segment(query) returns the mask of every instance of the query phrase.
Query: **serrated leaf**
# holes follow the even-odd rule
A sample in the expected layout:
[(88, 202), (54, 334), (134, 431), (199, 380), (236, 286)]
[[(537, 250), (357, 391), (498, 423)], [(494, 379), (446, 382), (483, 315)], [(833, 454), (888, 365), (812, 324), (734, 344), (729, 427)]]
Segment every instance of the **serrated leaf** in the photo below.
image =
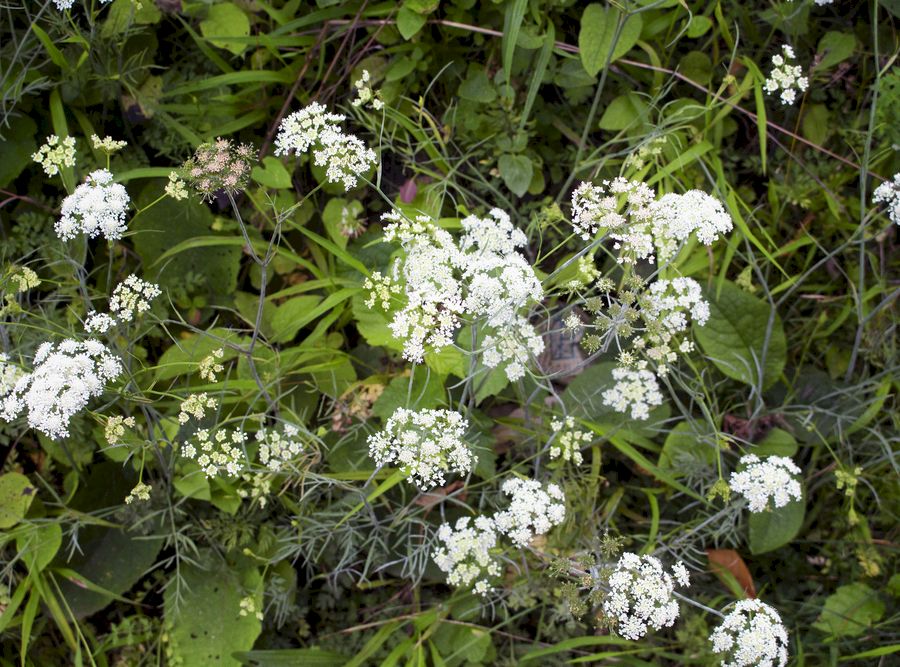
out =
[(613, 47), (613, 41), (616, 35), (617, 24), (624, 15), (618, 8), (606, 7), (597, 3), (592, 3), (585, 8), (581, 21), (578, 42), (583, 67), (590, 76), (596, 75), (605, 65), (613, 62), (629, 51), (639, 38), (643, 23), (640, 14), (633, 15), (625, 20), (618, 38)]
[(854, 583), (840, 587), (827, 598), (820, 615), (812, 626), (833, 638), (858, 636), (862, 634), (883, 617), (885, 610), (885, 606), (878, 593), (863, 583)]
[(765, 389), (777, 381), (784, 367), (787, 347), (785, 335), (780, 318), (775, 314), (770, 334), (767, 341), (767, 328), (771, 312), (769, 304), (746, 292), (730, 281), (724, 281), (719, 291), (717, 283), (705, 291), (705, 297), (710, 305), (710, 317), (704, 326), (694, 325), (693, 330), (700, 347), (720, 371), (729, 377), (750, 385), (761, 385)]

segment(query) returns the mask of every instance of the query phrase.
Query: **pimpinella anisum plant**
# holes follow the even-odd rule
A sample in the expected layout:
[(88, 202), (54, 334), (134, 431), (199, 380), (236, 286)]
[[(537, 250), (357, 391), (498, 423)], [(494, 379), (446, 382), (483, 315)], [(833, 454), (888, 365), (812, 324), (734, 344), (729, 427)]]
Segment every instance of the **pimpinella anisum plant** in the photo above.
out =
[(828, 3), (779, 2), (756, 13), (737, 3), (432, 3), (304, 3), (76, 2), (10, 15), (0, 49), (10, 162), (1, 168), (0, 439), (5, 449), (0, 627), (4, 660), (38, 664), (115, 661), (125, 664), (253, 664), (280, 659), (348, 664), (561, 664), (565, 661), (757, 665), (890, 657), (897, 582), (892, 574), (897, 490), (894, 459), (892, 242), (898, 201), (890, 128), (894, 41), (880, 3), (849, 18)]

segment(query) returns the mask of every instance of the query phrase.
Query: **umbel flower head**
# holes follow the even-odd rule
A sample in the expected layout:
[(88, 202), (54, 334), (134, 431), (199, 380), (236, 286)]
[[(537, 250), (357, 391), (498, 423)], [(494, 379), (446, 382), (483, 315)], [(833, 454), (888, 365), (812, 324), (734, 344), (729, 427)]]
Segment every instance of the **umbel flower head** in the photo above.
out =
[(771, 456), (762, 461), (758, 456), (751, 454), (742, 457), (739, 462), (739, 466), (744, 466), (743, 470), (730, 474), (729, 485), (732, 491), (745, 497), (749, 503), (749, 510), (755, 513), (765, 511), (769, 506), (769, 501), (771, 498), (776, 508), (784, 507), (793, 499), (800, 500), (802, 496), (800, 484), (794, 476), (802, 472), (789, 457)]
[(781, 91), (780, 99), (784, 105), (791, 105), (795, 102), (798, 89), (801, 93), (808, 89), (808, 78), (802, 74), (802, 67), (791, 63), (795, 57), (794, 49), (788, 45), (783, 45), (782, 52), (773, 56), (772, 61), (773, 67), (765, 84), (765, 90), (770, 94)]
[(468, 423), (459, 413), (446, 410), (424, 410), (416, 412), (399, 407), (386, 423), (384, 429), (368, 438), (369, 452), (378, 465), (397, 464), (405, 475), (411, 478), (422, 491), (445, 483), (445, 473), (454, 472), (464, 475), (471, 470), (473, 463), (472, 453), (464, 439)]
[(35, 354), (33, 371), (21, 376), (0, 404), (0, 417), (10, 421), (23, 412), (27, 413), (28, 425), (57, 440), (67, 436), (70, 419), (85, 407), (90, 399), (101, 395), (107, 383), (117, 378), (122, 373), (122, 365), (101, 342), (90, 340), (82, 342), (71, 339), (67, 339), (56, 345), (48, 342), (41, 345)]
[(678, 604), (673, 597), (675, 585), (688, 586), (689, 578), (686, 568), (680, 563), (673, 568), (674, 577), (665, 571), (660, 561), (652, 556), (626, 552), (621, 556), (609, 578), (609, 590), (603, 600), (603, 611), (609, 619), (615, 622), (617, 633), (628, 639), (637, 640), (644, 636), (651, 628), (656, 630), (673, 625), (679, 614)]
[(196, 150), (194, 156), (186, 161), (181, 170), (191, 186), (205, 198), (212, 198), (215, 193), (221, 191), (231, 194), (241, 191), (246, 187), (253, 164), (257, 158), (256, 150), (248, 144), (235, 145), (228, 139), (217, 138), (214, 142), (202, 143)]
[(615, 411), (623, 413), (630, 411), (631, 418), (637, 420), (646, 420), (649, 416), (650, 409), (662, 404), (663, 400), (655, 375), (650, 371), (643, 369), (633, 369), (618, 367), (613, 370), (612, 375), (616, 383), (612, 388), (605, 391), (602, 396), (604, 405), (612, 407)]
[(876, 188), (873, 194), (873, 203), (882, 203), (886, 208), (889, 219), (896, 224), (900, 225), (900, 173), (894, 175), (893, 179), (885, 181)]
[(490, 552), (497, 544), (497, 536), (493, 522), (488, 517), (478, 516), (471, 526), (469, 516), (458, 519), (454, 527), (446, 523), (441, 526), (438, 532), (438, 538), (442, 544), (433, 552), (432, 557), (439, 568), (448, 575), (447, 580), (450, 585), (458, 587), (472, 587), (476, 594), (485, 595), (491, 591), (490, 579), (500, 575), (500, 567), (497, 558)]
[(498, 531), (508, 536), (518, 546), (525, 548), (536, 535), (544, 535), (565, 519), (565, 496), (558, 485), (550, 483), (544, 488), (540, 481), (514, 478), (505, 481), (501, 488), (503, 493), (510, 497), (511, 501), (507, 509), (495, 515), (494, 524)]
[(329, 183), (342, 183), (345, 189), (349, 191), (357, 185), (359, 177), (365, 174), (376, 162), (377, 158), (374, 152), (370, 149), (356, 136), (344, 133), (339, 124), (345, 120), (345, 116), (328, 112), (326, 107), (314, 101), (305, 108), (293, 113), (282, 120), (275, 141), (275, 155), (305, 154), (314, 148), (312, 155), (315, 166), (326, 167), (326, 177)]
[(500, 209), (492, 209), (486, 218), (470, 216), (462, 220), (463, 234), (458, 240), (424, 215), (410, 221), (395, 212), (386, 214), (385, 241), (400, 241), (406, 255), (394, 264), (394, 277), (403, 279), (405, 290), (373, 283), (381, 291), (378, 300), (386, 303), (390, 292), (406, 294), (406, 303), (394, 316), (390, 325), (393, 335), (404, 342), (404, 358), (420, 363), (427, 349), (438, 350), (452, 344), (465, 319), (483, 327), (484, 337), (481, 341), (482, 363), (489, 368), (503, 367), (510, 381), (523, 377), (527, 360), (543, 351), (544, 343), (523, 312), (527, 306), (543, 298), (543, 289), (531, 265), (518, 250), (528, 242), (523, 232), (514, 227), (508, 215)]
[(683, 194), (669, 193), (655, 201), (655, 191), (644, 183), (619, 177), (598, 186), (584, 181), (572, 193), (573, 230), (584, 240), (590, 240), (599, 230), (605, 230), (614, 242), (613, 248), (620, 251), (618, 261), (624, 264), (633, 264), (640, 260), (663, 262), (669, 261), (679, 248), (693, 233), (703, 245), (710, 245), (733, 227), (731, 218), (718, 200), (703, 192), (694, 189)]
[(126, 230), (125, 215), (130, 199), (123, 185), (113, 182), (113, 175), (105, 168), (93, 172), (86, 178), (85, 182), (76, 187), (75, 191), (64, 199), (61, 209), (61, 217), (55, 225), (55, 231), (62, 240), (67, 241), (79, 234), (84, 234), (92, 238), (101, 235), (110, 241), (120, 239)]
[(726, 654), (722, 658), (722, 667), (785, 667), (788, 659), (788, 635), (776, 610), (770, 606), (756, 599), (739, 600), (731, 612), (725, 617), (721, 625), (714, 630), (710, 637), (713, 652)]
[(49, 176), (57, 175), (62, 167), (73, 167), (76, 161), (75, 137), (65, 137), (61, 139), (56, 135), (51, 135), (46, 138), (46, 142), (31, 156), (33, 160), (41, 165), (45, 173)]

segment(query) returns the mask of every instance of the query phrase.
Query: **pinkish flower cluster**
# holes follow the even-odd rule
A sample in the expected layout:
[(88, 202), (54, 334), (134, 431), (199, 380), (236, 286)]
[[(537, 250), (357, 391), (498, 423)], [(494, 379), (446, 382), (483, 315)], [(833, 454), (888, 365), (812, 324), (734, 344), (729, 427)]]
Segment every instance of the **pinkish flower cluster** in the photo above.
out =
[(194, 156), (186, 161), (182, 168), (185, 177), (193, 188), (205, 197), (210, 198), (219, 191), (233, 194), (244, 189), (247, 184), (253, 163), (257, 157), (255, 149), (247, 144), (234, 145), (229, 139), (218, 138), (213, 142), (203, 143), (196, 150)]

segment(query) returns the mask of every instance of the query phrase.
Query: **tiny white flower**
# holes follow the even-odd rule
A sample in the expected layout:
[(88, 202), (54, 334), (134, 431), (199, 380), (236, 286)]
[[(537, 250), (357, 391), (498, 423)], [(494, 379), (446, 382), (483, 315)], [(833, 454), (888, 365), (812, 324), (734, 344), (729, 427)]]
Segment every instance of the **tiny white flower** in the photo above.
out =
[(650, 409), (662, 404), (663, 398), (656, 378), (652, 372), (642, 369), (637, 370), (618, 367), (613, 370), (613, 379), (617, 381), (613, 388), (604, 391), (602, 398), (605, 405), (612, 407), (615, 411), (623, 413), (630, 411), (631, 418), (637, 420), (646, 420), (649, 416)]
[(130, 199), (122, 184), (114, 183), (112, 174), (107, 169), (100, 169), (91, 173), (82, 184), (78, 185), (73, 193), (64, 199), (61, 209), (62, 214), (55, 226), (56, 233), (63, 240), (70, 240), (79, 234), (84, 234), (92, 238), (100, 235), (109, 240), (119, 240), (126, 230), (125, 215)]
[(784, 105), (790, 105), (795, 102), (797, 91), (804, 92), (808, 86), (808, 79), (804, 74), (801, 66), (791, 64), (795, 57), (793, 49), (788, 45), (783, 45), (781, 54), (777, 54), (772, 57), (773, 68), (764, 84), (765, 91), (772, 94), (781, 90), (781, 100)]
[(900, 173), (894, 175), (893, 180), (888, 180), (880, 184), (875, 190), (873, 194), (873, 203), (880, 203), (885, 205), (889, 219), (896, 224), (900, 225)]
[(764, 511), (768, 508), (770, 499), (776, 508), (785, 507), (792, 499), (800, 500), (802, 496), (800, 483), (794, 476), (802, 472), (789, 457), (771, 456), (763, 460), (752, 453), (741, 458), (739, 464), (744, 469), (732, 473), (729, 480), (731, 490), (747, 499), (750, 511), (756, 513)]
[(723, 621), (713, 632), (709, 638), (714, 652), (724, 654), (721, 664), (725, 667), (785, 667), (788, 659), (788, 635), (779, 615), (774, 608), (756, 599), (739, 600), (731, 612), (726, 615)]
[(477, 594), (484, 596), (491, 591), (490, 579), (499, 576), (501, 572), (498, 560), (490, 551), (497, 546), (497, 535), (492, 521), (485, 517), (477, 517), (471, 526), (469, 516), (458, 519), (454, 528), (445, 523), (438, 530), (438, 539), (442, 544), (433, 552), (432, 556), (439, 569), (448, 574), (448, 584), (459, 587), (472, 587)]
[(510, 503), (507, 509), (498, 513), (494, 518), (494, 525), (499, 532), (509, 536), (516, 545), (525, 548), (535, 536), (545, 534), (565, 519), (565, 497), (559, 486), (551, 482), (544, 488), (540, 481), (512, 478), (505, 481), (501, 488), (504, 494), (510, 497)]

